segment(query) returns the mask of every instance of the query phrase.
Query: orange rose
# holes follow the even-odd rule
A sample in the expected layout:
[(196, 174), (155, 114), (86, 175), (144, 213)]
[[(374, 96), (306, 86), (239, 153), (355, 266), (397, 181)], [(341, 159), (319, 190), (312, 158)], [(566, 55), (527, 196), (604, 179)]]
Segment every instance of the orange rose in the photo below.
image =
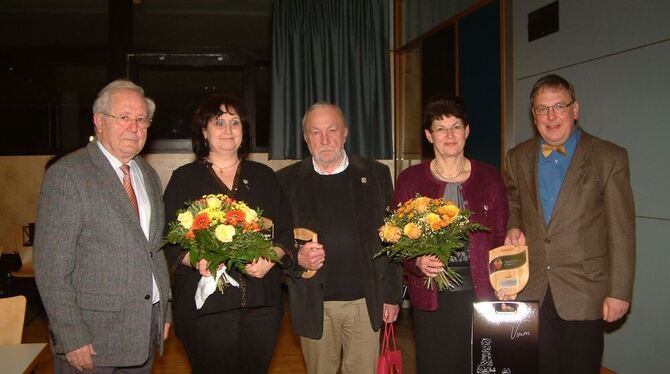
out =
[(207, 228), (210, 222), (209, 217), (206, 213), (201, 213), (194, 217), (193, 223), (191, 227), (192, 230), (198, 230)]
[(414, 200), (413, 205), (414, 209), (418, 212), (425, 212), (428, 208), (429, 202), (430, 204), (431, 199), (424, 197), (419, 197)]
[(400, 229), (396, 226), (390, 224), (386, 224), (379, 229), (379, 236), (382, 241), (389, 243), (395, 243), (399, 241), (401, 237), (402, 233)]
[(426, 222), (432, 230), (437, 230), (441, 228), (442, 226), (442, 218), (438, 215), (434, 213), (430, 212), (432, 213), (428, 213), (425, 217)]
[(244, 222), (245, 220), (245, 213), (240, 210), (233, 210), (226, 212), (226, 222), (230, 225), (236, 226), (239, 222)]
[(255, 232), (260, 231), (260, 227), (257, 222), (247, 223), (246, 222), (244, 223), (243, 232)]
[(194, 232), (191, 230), (190, 230), (185, 233), (184, 238), (189, 240), (193, 240), (195, 239)]
[(459, 214), (460, 210), (458, 207), (451, 202), (447, 202), (447, 204), (439, 207), (437, 210), (438, 213), (442, 215), (446, 215), (450, 218), (454, 217)]
[(420, 237), (422, 233), (422, 231), (420, 227), (413, 223), (409, 223), (404, 226), (403, 231), (404, 234), (411, 239), (416, 239)]

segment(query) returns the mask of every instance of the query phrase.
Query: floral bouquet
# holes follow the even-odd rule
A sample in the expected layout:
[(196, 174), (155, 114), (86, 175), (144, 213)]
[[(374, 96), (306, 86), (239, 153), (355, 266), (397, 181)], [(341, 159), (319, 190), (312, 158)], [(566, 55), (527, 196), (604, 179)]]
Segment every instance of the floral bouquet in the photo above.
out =
[(469, 222), (470, 211), (461, 210), (452, 202), (441, 199), (433, 199), (416, 194), (416, 197), (401, 204), (390, 216), (385, 219), (385, 224), (378, 230), (382, 242), (391, 243), (374, 256), (385, 255), (396, 262), (431, 254), (444, 263), (445, 269), (434, 278), (427, 277), (425, 286), (431, 290), (435, 282), (439, 291), (457, 286), (461, 281), (460, 276), (452, 269), (447, 266), (449, 257), (458, 250), (464, 248), (469, 233), (488, 230), (485, 226)]
[[(170, 223), (168, 233), (165, 241), (172, 244), (177, 244), (183, 248), (189, 250), (191, 264), (196, 267), (199, 260), (204, 259), (208, 261), (208, 270), (213, 274), (217, 274), (218, 266), (223, 264), (230, 269), (236, 269), (242, 273), (246, 265), (261, 257), (274, 262), (278, 262), (277, 253), (273, 250), (270, 236), (262, 232), (263, 224), (260, 210), (254, 210), (248, 207), (244, 202), (235, 200), (225, 195), (220, 194), (214, 195), (209, 194), (193, 202), (185, 209), (179, 211), (176, 221)], [(218, 275), (217, 288), (222, 292), (229, 282), (237, 286), (237, 282), (226, 274), (223, 270), (224, 276)]]

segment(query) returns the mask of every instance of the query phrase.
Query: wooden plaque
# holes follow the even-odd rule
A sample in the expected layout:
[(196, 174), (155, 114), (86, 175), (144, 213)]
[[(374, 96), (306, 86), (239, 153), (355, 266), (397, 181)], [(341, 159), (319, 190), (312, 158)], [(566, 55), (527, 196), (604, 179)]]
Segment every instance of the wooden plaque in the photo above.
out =
[[(305, 228), (294, 228), (294, 238), (301, 241), (305, 242), (309, 241), (318, 242), (318, 235), (313, 231), (309, 229)], [(317, 271), (313, 270), (307, 270), (303, 273), (302, 278), (308, 279), (313, 277)]]
[(508, 289), (508, 294), (518, 294), (527, 284), (529, 277), (528, 250), (528, 246), (519, 246), (507, 245), (495, 248), (489, 251), (489, 267), (490, 281), (492, 286), (496, 292), (503, 288)]

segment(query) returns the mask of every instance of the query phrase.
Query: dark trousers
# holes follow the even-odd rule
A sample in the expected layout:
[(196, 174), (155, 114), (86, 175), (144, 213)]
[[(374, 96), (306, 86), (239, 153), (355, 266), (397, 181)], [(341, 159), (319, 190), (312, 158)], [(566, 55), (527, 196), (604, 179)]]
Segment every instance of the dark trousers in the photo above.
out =
[(257, 307), (255, 308), (245, 308), (204, 315), (194, 319), (175, 321), (175, 332), (183, 344), (189, 358), (193, 373), (199, 374), (224, 373), (241, 373), (250, 374), (267, 372), (274, 351), (283, 312), (273, 307)]
[(443, 291), (438, 294), (438, 309), (432, 313), (413, 308), (414, 329), (416, 352), (416, 374), (439, 373), (467, 374), (471, 373), (471, 353), (472, 313), (473, 303), (475, 298), (473, 290), (465, 290), (461, 291)]
[(596, 374), (600, 373), (604, 342), (602, 320), (568, 321), (561, 319), (557, 313), (550, 288), (548, 289), (540, 310), (539, 333), (540, 373), (545, 374)]

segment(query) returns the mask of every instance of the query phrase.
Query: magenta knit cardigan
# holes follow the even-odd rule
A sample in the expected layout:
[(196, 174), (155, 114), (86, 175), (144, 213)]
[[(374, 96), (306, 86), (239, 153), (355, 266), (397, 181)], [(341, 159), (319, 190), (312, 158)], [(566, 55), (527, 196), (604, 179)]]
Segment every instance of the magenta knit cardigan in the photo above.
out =
[[(471, 210), (471, 221), (486, 225), (491, 231), (471, 234), (469, 246), (470, 254), (470, 268), (475, 292), (477, 300), (495, 300), (495, 295), (489, 281), (488, 264), (488, 251), (503, 244), (506, 233), (506, 227), (508, 216), (508, 210), (506, 190), (499, 171), (491, 165), (471, 159), (471, 173), (469, 178), (463, 183), (461, 192), (464, 202), (464, 208)], [(399, 204), (412, 198), (417, 194), (433, 198), (442, 197), (447, 183), (436, 180), (430, 172), (430, 162), (424, 162), (402, 171), (396, 182), (392, 205), (393, 210)], [(408, 271), (408, 283), (410, 299), (413, 306), (420, 310), (433, 311), (437, 309), (437, 291), (425, 289), (423, 273), (417, 268), (415, 259), (402, 263)]]

